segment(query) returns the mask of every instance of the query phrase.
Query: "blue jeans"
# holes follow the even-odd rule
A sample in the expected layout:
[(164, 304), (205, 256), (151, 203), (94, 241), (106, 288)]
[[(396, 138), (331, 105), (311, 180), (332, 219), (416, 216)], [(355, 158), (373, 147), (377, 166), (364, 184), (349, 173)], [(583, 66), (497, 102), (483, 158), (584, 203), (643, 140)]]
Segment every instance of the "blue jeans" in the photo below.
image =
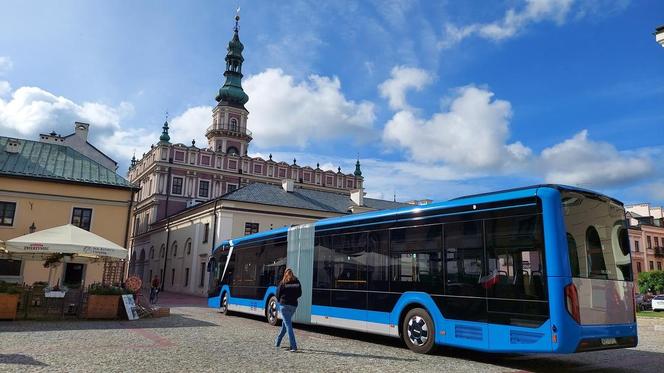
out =
[(276, 338), (275, 342), (275, 346), (279, 347), (284, 336), (287, 332), (288, 334), (291, 349), (297, 349), (297, 346), (293, 329), (292, 324), (292, 318), (296, 310), (297, 306), (285, 305), (280, 305), (280, 308), (282, 316), (282, 326), (280, 332)]

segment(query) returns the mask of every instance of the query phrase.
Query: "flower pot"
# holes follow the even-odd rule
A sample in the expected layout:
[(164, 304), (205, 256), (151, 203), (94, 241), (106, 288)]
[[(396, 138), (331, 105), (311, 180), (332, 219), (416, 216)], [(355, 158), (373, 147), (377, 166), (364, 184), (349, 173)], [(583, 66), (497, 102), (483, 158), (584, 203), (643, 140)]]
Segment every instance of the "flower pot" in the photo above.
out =
[(88, 295), (86, 318), (91, 319), (113, 319), (117, 318), (119, 306), (120, 296), (118, 295)]
[(18, 302), (19, 294), (14, 294), (0, 293), (0, 319), (6, 319), (15, 320), (18, 306)]

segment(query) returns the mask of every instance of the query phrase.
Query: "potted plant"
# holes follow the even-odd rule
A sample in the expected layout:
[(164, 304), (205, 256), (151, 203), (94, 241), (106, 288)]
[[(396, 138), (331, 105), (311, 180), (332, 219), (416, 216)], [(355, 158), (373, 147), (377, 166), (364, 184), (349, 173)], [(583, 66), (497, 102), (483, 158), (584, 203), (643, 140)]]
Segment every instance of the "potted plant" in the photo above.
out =
[(19, 287), (15, 284), (0, 281), (0, 319), (9, 319), (14, 320), (16, 316), (20, 291)]
[(91, 319), (113, 319), (117, 317), (118, 313), (121, 295), (125, 294), (125, 290), (119, 287), (98, 283), (94, 283), (88, 289), (88, 294), (86, 318)]

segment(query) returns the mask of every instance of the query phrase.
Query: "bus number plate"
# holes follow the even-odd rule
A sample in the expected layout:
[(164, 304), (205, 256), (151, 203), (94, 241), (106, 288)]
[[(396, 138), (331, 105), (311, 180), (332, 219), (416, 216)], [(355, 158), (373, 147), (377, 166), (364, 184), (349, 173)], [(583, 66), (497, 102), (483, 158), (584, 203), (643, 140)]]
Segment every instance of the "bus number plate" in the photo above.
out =
[(604, 345), (613, 345), (617, 344), (617, 342), (615, 338), (602, 338), (601, 340), (601, 344)]

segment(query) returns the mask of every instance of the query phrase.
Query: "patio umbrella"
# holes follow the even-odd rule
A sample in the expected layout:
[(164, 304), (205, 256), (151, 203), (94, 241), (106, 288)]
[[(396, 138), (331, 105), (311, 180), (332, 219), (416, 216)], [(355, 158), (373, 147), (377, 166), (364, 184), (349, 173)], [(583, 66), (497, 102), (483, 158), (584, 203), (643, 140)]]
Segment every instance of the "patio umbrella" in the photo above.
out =
[(63, 254), (74, 254), (78, 256), (92, 258), (107, 258), (126, 259), (128, 251), (124, 248), (106, 239), (95, 234), (70, 224), (47, 229), (11, 239), (4, 242), (4, 251), (9, 254), (43, 254), (48, 255), (56, 253)]

